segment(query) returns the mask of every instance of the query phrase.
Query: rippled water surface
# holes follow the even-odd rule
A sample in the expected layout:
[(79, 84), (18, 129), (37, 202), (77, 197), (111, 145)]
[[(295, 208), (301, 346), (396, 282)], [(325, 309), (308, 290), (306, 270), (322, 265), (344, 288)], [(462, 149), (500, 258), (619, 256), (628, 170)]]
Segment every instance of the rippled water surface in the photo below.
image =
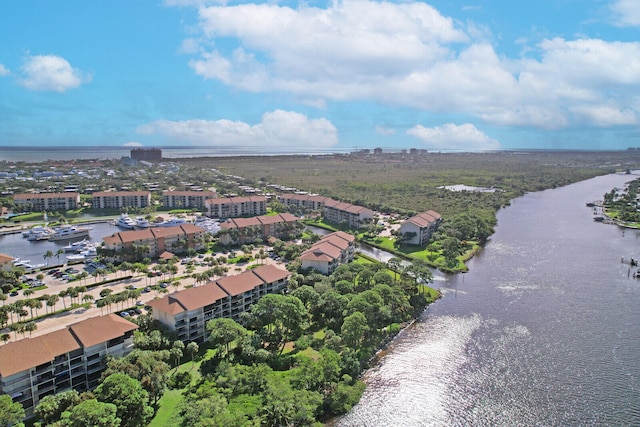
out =
[(434, 285), (443, 289), (444, 297), (426, 311), (421, 319), (398, 338), (365, 376), (368, 387), (359, 405), (334, 424), (341, 426), (555, 426), (640, 425), (640, 280), (629, 276), (629, 265), (621, 263), (621, 256), (640, 258), (640, 232), (594, 222), (586, 202), (601, 199), (604, 193), (638, 176), (608, 175), (558, 189), (526, 195), (499, 213), (496, 232), (487, 246), (469, 265), (471, 271), (464, 275), (437, 278)]

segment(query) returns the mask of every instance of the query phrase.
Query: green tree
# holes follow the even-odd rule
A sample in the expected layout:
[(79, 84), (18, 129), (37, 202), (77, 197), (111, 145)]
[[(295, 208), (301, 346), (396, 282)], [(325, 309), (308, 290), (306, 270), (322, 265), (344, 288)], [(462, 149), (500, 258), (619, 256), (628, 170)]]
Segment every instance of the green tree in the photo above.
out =
[(22, 419), (25, 417), (25, 412), (21, 404), (17, 402), (13, 402), (12, 398), (9, 395), (3, 394), (0, 397), (0, 426), (10, 426), (23, 427)]
[(121, 427), (137, 427), (145, 425), (149, 422), (152, 417), (154, 412), (152, 407), (148, 405), (148, 395), (147, 391), (143, 389), (139, 381), (127, 375), (117, 373), (109, 376), (95, 389), (94, 394), (100, 402), (111, 403), (116, 406), (116, 416), (121, 419)]
[(248, 331), (241, 325), (229, 318), (217, 318), (207, 322), (206, 327), (209, 334), (209, 340), (216, 348), (220, 349), (224, 348), (224, 357), (227, 358), (229, 357), (231, 343), (248, 334)]
[(73, 407), (70, 411), (66, 411), (62, 414), (61, 423), (64, 427), (85, 427), (89, 426), (96, 427), (117, 427), (121, 426), (121, 419), (117, 417), (117, 409), (116, 404), (99, 402), (97, 399), (88, 399)]
[(352, 348), (357, 349), (364, 340), (364, 336), (369, 330), (367, 319), (363, 313), (359, 312), (355, 312), (345, 318), (341, 330), (341, 335), (345, 343)]
[(63, 412), (67, 411), (71, 407), (77, 405), (81, 400), (79, 393), (75, 390), (71, 390), (51, 395), (45, 396), (35, 408), (35, 416), (42, 421), (43, 425), (47, 425), (52, 424), (60, 419)]

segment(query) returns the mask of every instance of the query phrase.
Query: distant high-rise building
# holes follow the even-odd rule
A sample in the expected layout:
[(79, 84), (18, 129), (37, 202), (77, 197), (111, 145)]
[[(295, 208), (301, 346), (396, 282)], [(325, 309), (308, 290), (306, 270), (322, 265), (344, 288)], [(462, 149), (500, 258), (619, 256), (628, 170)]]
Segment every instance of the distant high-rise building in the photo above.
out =
[(135, 159), (139, 161), (144, 160), (148, 161), (151, 160), (162, 160), (162, 150), (157, 148), (136, 148), (131, 150), (130, 154), (132, 159)]

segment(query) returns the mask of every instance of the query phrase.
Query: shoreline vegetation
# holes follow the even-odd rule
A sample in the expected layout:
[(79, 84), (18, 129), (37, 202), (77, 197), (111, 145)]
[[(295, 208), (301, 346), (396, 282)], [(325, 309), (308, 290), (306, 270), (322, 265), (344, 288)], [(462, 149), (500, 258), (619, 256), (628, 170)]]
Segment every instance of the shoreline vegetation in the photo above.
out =
[[(145, 315), (133, 320), (141, 327), (135, 338), (135, 350), (123, 359), (110, 360), (103, 376), (104, 383), (114, 382), (119, 372), (128, 372), (145, 406), (145, 423), (151, 426), (225, 425), (232, 426), (318, 425), (346, 412), (359, 401), (366, 385), (358, 378), (376, 356), (442, 294), (428, 285), (433, 281), (429, 267), (452, 273), (467, 271), (465, 263), (481, 249), (493, 233), (497, 212), (525, 193), (557, 187), (640, 165), (640, 155), (621, 152), (511, 152), (507, 153), (356, 156), (350, 155), (296, 156), (252, 156), (224, 158), (164, 159), (181, 165), (180, 181), (192, 182), (209, 177), (204, 171), (237, 177), (242, 185), (261, 187), (274, 183), (368, 207), (384, 214), (398, 213), (401, 219), (431, 208), (443, 216), (442, 233), (424, 248), (398, 244), (394, 236), (380, 237), (372, 229), (355, 232), (358, 241), (392, 253), (396, 258), (384, 264), (359, 253), (353, 263), (339, 267), (331, 276), (293, 271), (289, 294), (264, 296), (241, 323), (228, 319), (215, 319), (206, 325), (211, 336), (201, 345), (180, 346), (170, 333)], [(446, 190), (445, 185), (461, 185), (495, 190), (487, 192)], [(212, 181), (221, 194), (236, 192), (238, 188), (221, 181)], [(69, 418), (83, 398), (79, 395), (64, 410)], [(318, 220), (305, 219), (306, 224), (329, 229), (339, 229)], [(59, 405), (64, 399), (56, 395), (46, 405)], [(404, 268), (399, 261), (404, 259), (413, 262)], [(98, 391), (98, 403), (115, 403), (102, 399)]]

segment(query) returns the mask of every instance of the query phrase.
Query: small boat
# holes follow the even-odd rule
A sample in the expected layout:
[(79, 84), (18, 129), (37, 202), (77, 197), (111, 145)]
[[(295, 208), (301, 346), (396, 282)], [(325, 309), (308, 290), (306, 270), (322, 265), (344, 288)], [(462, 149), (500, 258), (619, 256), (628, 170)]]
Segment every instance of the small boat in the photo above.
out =
[(182, 225), (186, 223), (186, 220), (183, 218), (172, 218), (156, 224), (155, 225), (155, 226), (160, 227), (170, 227), (175, 226)]
[(62, 226), (54, 229), (53, 233), (49, 238), (50, 241), (71, 240), (75, 238), (84, 237), (89, 235), (91, 228), (87, 227), (66, 226)]
[(136, 221), (135, 221), (129, 217), (127, 213), (122, 213), (120, 217), (115, 221), (115, 225), (121, 228), (132, 230), (134, 229), (136, 225)]
[(89, 243), (90, 245), (90, 241), (86, 239), (84, 239), (79, 241), (73, 242), (63, 247), (66, 253), (67, 252), (79, 252), (83, 250)]
[(139, 217), (136, 217), (135, 222), (136, 227), (141, 228), (148, 228), (150, 225), (149, 221), (145, 218), (141, 216), (137, 216)]

